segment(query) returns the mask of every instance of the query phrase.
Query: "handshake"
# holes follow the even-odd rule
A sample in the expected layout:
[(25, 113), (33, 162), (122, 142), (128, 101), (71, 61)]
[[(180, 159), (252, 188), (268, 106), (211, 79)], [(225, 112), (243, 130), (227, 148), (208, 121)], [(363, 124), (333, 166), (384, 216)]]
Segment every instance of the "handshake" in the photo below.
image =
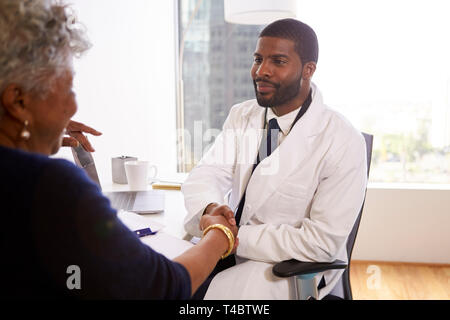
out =
[[(239, 243), (239, 240), (237, 236), (238, 231), (238, 227), (236, 224), (234, 213), (229, 206), (225, 205), (220, 205), (216, 203), (210, 203), (205, 209), (200, 221), (200, 228), (203, 232), (207, 232), (207, 228), (218, 224), (227, 227), (232, 233), (234, 237), (234, 242), (231, 249), (227, 253), (223, 258), (231, 254), (235, 253)], [(227, 235), (224, 230), (225, 235)]]

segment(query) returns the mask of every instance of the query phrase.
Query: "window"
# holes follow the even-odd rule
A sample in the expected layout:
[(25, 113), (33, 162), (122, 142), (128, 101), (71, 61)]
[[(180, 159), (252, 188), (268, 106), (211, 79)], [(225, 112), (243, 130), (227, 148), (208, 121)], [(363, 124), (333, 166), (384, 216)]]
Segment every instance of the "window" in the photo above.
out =
[(183, 117), (182, 121), (185, 133), (184, 140), (184, 157), (179, 161), (184, 161), (182, 168), (188, 172), (200, 159), (221, 129), (231, 107), (239, 102), (254, 98), (254, 89), (250, 74), (250, 69), (253, 62), (253, 54), (256, 46), (257, 38), (262, 26), (244, 26), (225, 23), (224, 16), (223, 1), (178, 0), (179, 24), (179, 47), (182, 52), (181, 63), (182, 67), (181, 71), (183, 83)]
[[(316, 73), (313, 79), (323, 94), (325, 103), (344, 115), (360, 130), (375, 135), (370, 181), (374, 182), (450, 184), (450, 25), (448, 0), (399, 0), (395, 1), (317, 0), (299, 2), (298, 19), (308, 24), (316, 31), (319, 42), (319, 59)], [(185, 29), (196, 4), (202, 3), (185, 37), (185, 51), (183, 65), (184, 95), (184, 123), (187, 131), (193, 133), (193, 127), (196, 121), (203, 120), (204, 131), (212, 128), (220, 130), (231, 106), (235, 103), (254, 98), (254, 92), (250, 74), (253, 53), (261, 26), (245, 26), (226, 24), (223, 19), (223, 1), (209, 1), (179, 0), (179, 20), (181, 31)], [(202, 153), (195, 150), (193, 140), (185, 145), (190, 163), (188, 170), (201, 158)], [(204, 141), (203, 148), (213, 141)]]

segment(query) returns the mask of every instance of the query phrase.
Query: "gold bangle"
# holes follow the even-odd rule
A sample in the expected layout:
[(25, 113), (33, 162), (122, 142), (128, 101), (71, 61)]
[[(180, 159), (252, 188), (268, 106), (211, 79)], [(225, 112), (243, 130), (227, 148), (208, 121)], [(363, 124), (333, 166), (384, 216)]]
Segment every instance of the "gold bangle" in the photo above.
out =
[(233, 249), (235, 241), (234, 236), (230, 229), (224, 225), (220, 224), (215, 224), (208, 226), (203, 232), (203, 238), (211, 229), (216, 228), (221, 230), (224, 232), (228, 239), (229, 245), (228, 249), (225, 254), (221, 256), (221, 259), (223, 259), (230, 255), (230, 254)]

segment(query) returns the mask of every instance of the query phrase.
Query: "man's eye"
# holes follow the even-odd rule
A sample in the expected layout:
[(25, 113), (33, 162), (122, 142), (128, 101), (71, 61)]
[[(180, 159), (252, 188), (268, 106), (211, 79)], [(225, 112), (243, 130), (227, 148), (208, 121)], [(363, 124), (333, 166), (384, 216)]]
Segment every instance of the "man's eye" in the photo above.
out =
[(261, 63), (262, 61), (262, 59), (260, 58), (254, 58), (254, 63)]
[(286, 63), (286, 61), (278, 59), (275, 59), (274, 62), (276, 64), (281, 65)]

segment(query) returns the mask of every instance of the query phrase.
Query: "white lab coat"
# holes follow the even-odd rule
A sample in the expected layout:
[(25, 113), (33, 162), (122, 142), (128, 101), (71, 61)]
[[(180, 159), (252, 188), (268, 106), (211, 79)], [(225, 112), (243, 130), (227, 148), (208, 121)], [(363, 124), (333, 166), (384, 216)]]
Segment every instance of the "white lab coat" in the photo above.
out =
[[(367, 181), (367, 171), (365, 141), (362, 135), (341, 115), (323, 104), (322, 97), (316, 86), (312, 83), (312, 102), (308, 110), (292, 129), (290, 133), (275, 151), (260, 163), (251, 176), (251, 172), (263, 134), (264, 110), (254, 99), (233, 106), (224, 124), (222, 132), (200, 162), (191, 172), (182, 188), (188, 213), (185, 219), (185, 230), (195, 236), (200, 236), (199, 223), (204, 208), (211, 202), (229, 205), (235, 211), (247, 186), (245, 206), (242, 215), (238, 236), (237, 265), (218, 274), (212, 281), (205, 298), (210, 299), (293, 299), (293, 279), (282, 279), (271, 274), (274, 263), (293, 258), (302, 261), (330, 262), (339, 259), (347, 262), (346, 241), (362, 205)], [(325, 276), (326, 286), (318, 292), (320, 299), (333, 289), (343, 272), (331, 270), (317, 275), (317, 281)]]

